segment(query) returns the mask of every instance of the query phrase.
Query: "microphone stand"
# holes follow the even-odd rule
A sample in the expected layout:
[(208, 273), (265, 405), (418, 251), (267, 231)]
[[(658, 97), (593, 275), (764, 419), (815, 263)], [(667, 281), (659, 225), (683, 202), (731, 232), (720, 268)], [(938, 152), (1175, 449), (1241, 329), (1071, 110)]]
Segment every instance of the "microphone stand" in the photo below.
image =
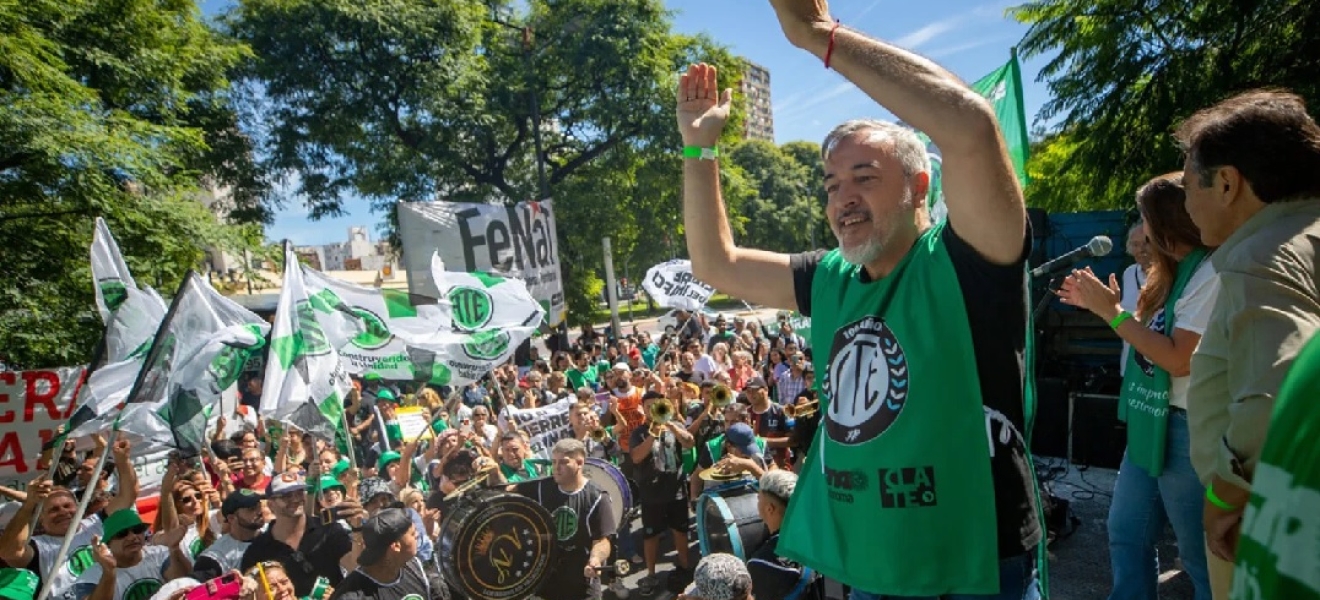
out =
[(1062, 279), (1057, 276), (1052, 276), (1046, 286), (1045, 292), (1037, 304), (1032, 314), (1032, 318), (1033, 322), (1038, 323), (1044, 312), (1053, 298), (1054, 292), (1058, 290), (1061, 285)]

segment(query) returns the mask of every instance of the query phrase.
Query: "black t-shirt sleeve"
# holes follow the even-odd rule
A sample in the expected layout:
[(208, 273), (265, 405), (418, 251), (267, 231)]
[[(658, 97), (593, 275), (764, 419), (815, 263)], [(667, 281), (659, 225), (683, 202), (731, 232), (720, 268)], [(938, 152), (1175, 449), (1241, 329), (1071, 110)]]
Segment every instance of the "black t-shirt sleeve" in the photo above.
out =
[(614, 513), (612, 500), (607, 494), (601, 493), (600, 498), (588, 519), (589, 526), (594, 538), (600, 538), (615, 535), (617, 528), (617, 521)]
[(752, 589), (756, 590), (755, 595), (757, 600), (782, 600), (798, 583), (802, 574), (779, 563), (773, 556), (769, 557), (756, 556), (747, 562), (747, 569), (752, 581)]
[(811, 297), (812, 283), (817, 267), (826, 253), (825, 249), (790, 255), (790, 266), (793, 276), (794, 292), (798, 310), (801, 315), (809, 317), (811, 312)]

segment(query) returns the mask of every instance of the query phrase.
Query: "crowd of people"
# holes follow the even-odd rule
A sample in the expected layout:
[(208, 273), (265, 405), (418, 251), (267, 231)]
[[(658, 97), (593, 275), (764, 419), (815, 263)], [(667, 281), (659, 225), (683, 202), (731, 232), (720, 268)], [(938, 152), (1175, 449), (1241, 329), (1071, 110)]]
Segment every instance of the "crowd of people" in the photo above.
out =
[[(721, 195), (718, 147), (733, 97), (711, 65), (694, 65), (681, 77), (675, 106), (682, 138), (685, 235), (695, 277), (732, 296), (812, 317), (810, 341), (787, 325), (684, 313), (673, 332), (602, 336), (587, 326), (572, 344), (560, 337), (465, 387), (403, 389), (391, 381), (355, 381), (343, 440), (325, 440), (260, 423), (214, 438), (207, 453), (170, 462), (152, 523), (134, 509), (139, 490), (127, 440), (114, 441), (106, 470), (67, 444), (51, 473), (31, 482), (0, 536), (0, 595), (23, 595), (48, 583), (52, 597), (73, 600), (289, 600), (481, 598), (465, 581), (471, 565), (457, 564), (456, 517), (514, 493), (552, 514), (558, 558), (533, 594), (548, 600), (599, 598), (604, 584), (618, 597), (668, 590), (690, 600), (820, 599), (826, 577), (847, 585), (851, 599), (1039, 599), (1044, 526), (1030, 451), (1032, 357), (1027, 266), (1033, 237), (1018, 181), (988, 103), (939, 65), (838, 23), (823, 0), (770, 0), (786, 36), (940, 146), (946, 220), (933, 223), (927, 201), (932, 169), (925, 144), (911, 129), (876, 120), (849, 121), (832, 130), (822, 146), (827, 217), (839, 248), (785, 256), (736, 246)], [(1190, 116), (1176, 134), (1186, 156), (1181, 171), (1158, 175), (1133, 193), (1141, 219), (1128, 240), (1138, 265), (1130, 278), (1102, 280), (1086, 268), (1068, 273), (1056, 294), (1105, 321), (1126, 344), (1118, 409), (1129, 431), (1108, 524), (1114, 600), (1154, 600), (1158, 593), (1156, 541), (1170, 523), (1197, 600), (1320, 599), (1320, 555), (1314, 551), (1320, 459), (1315, 442), (1320, 315), (1316, 249), (1320, 247), (1320, 130), (1299, 97), (1283, 91), (1249, 91)], [(733, 482), (752, 488), (765, 537), (739, 552), (690, 557), (694, 504)], [(531, 453), (531, 435), (500, 415), (568, 400), (571, 431), (542, 457)], [(397, 416), (401, 406), (422, 406), (431, 424), (426, 435), (405, 439)], [(614, 494), (584, 474), (595, 463), (619, 470), (626, 484)], [(616, 560), (646, 568), (636, 591), (621, 585)], [(500, 581), (533, 568), (530, 549), (520, 570), (514, 556), (496, 565)], [(678, 550), (667, 578), (658, 567), (665, 541)], [(95, 490), (85, 519), (73, 521), (84, 490)], [(58, 546), (72, 532), (71, 551), (62, 561)], [(488, 532), (475, 543), (488, 551), (497, 540)]]

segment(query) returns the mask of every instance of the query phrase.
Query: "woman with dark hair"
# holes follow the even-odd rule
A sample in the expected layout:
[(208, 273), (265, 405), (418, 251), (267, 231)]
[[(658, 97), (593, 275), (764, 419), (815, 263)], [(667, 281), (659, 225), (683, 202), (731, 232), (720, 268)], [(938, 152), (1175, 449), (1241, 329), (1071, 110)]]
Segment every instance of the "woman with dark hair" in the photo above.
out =
[(1076, 270), (1066, 279), (1058, 294), (1065, 303), (1083, 308), (1104, 319), (1131, 348), (1119, 400), (1119, 417), (1128, 424), (1128, 447), (1119, 470), (1109, 514), (1108, 527), (1113, 583), (1112, 600), (1156, 600), (1159, 574), (1156, 545), (1166, 522), (1174, 526), (1183, 568), (1193, 582), (1196, 600), (1211, 600), (1202, 520), (1203, 488), (1191, 464), (1187, 404), (1191, 355), (1205, 330), (1219, 286), (1199, 230), (1187, 213), (1181, 173), (1173, 173), (1152, 179), (1137, 192), (1137, 204), (1141, 213), (1152, 261), (1134, 314), (1120, 308), (1121, 291), (1114, 274), (1105, 285), (1088, 269)]

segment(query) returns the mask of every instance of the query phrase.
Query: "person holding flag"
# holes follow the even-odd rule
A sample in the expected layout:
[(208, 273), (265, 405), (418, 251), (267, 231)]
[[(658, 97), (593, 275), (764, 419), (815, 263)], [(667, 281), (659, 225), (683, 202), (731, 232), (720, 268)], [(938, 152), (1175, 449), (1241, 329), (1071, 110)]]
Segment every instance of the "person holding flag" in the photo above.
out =
[(925, 146), (911, 129), (875, 120), (850, 121), (835, 128), (822, 143), (827, 219), (840, 244), (837, 250), (790, 255), (736, 247), (720, 192), (719, 141), (729, 115), (732, 89), (719, 90), (716, 69), (705, 64), (690, 66), (677, 89), (677, 119), (684, 146), (684, 220), (694, 276), (733, 297), (810, 316), (814, 369), (821, 374), (822, 420), (782, 526), (778, 554), (850, 586), (853, 600), (944, 597), (1029, 600), (1041, 594), (1032, 559), (1045, 537), (1025, 434), (1032, 409), (1026, 262), (1032, 242), (1022, 192), (992, 107), (984, 97), (935, 63), (844, 26), (831, 17), (825, 0), (770, 0), (788, 40), (838, 71), (898, 118), (927, 133), (942, 151), (946, 220), (933, 225), (927, 200), (932, 170)]

